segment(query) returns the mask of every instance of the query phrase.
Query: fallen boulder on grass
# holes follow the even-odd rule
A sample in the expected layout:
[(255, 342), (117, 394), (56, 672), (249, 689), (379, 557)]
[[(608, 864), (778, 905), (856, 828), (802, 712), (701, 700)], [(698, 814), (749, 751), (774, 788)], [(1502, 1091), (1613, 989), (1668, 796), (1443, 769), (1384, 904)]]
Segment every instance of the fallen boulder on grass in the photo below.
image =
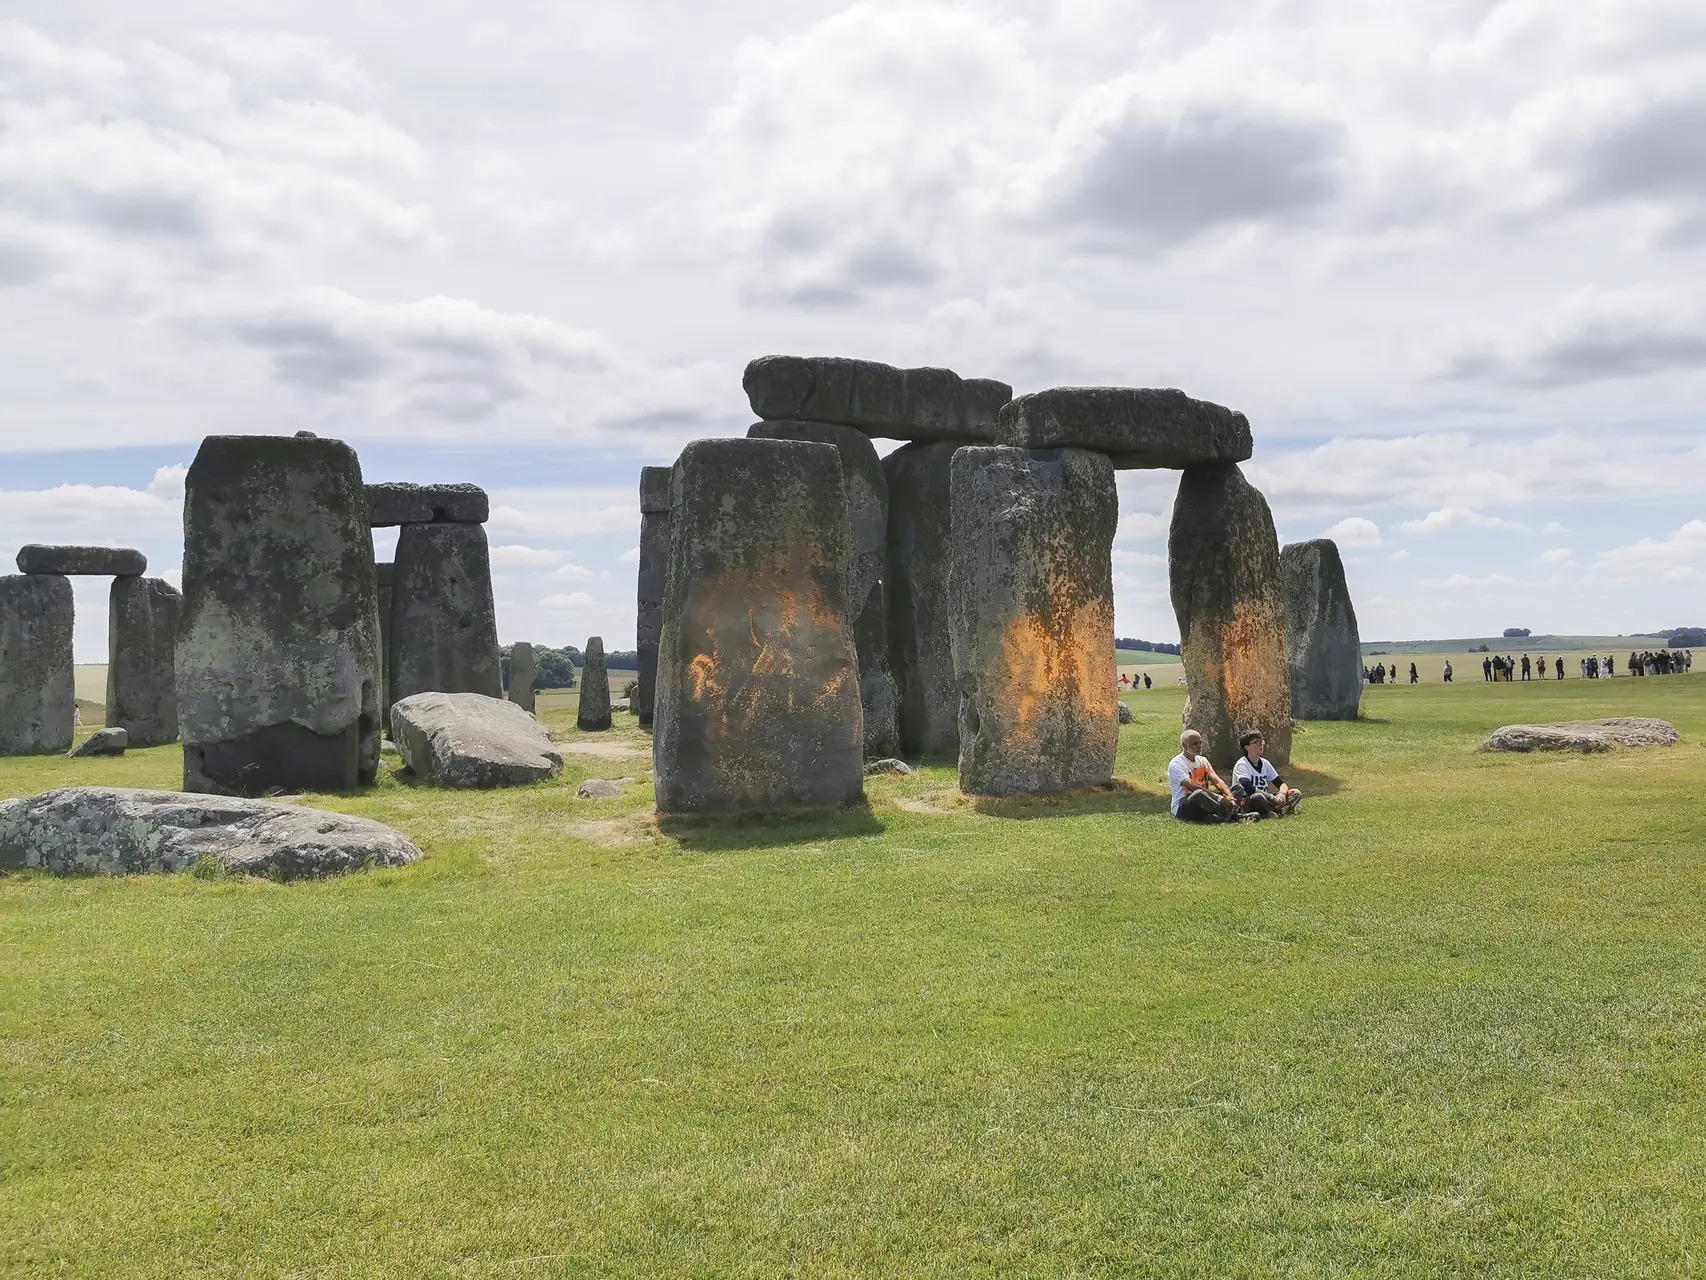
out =
[(1681, 738), (1674, 727), (1663, 719), (1634, 717), (1613, 717), (1602, 719), (1541, 724), (1518, 724), (1499, 727), (1483, 744), (1483, 750), (1513, 752), (1550, 751), (1603, 752), (1618, 747), (1647, 747), (1675, 745)]
[(128, 746), (128, 731), (121, 727), (107, 727), (97, 731), (68, 752), (68, 757), (119, 756), (124, 754)]
[(412, 695), (397, 702), (391, 709), (391, 735), (408, 769), (420, 778), (447, 787), (484, 788), (531, 783), (560, 776), (563, 760), (546, 730), (535, 717), (513, 702), (480, 694), (431, 692)]
[(419, 860), (422, 852), (401, 834), (377, 821), (271, 801), (129, 788), (62, 788), (0, 804), (0, 869), (41, 868), (60, 874), (123, 874), (185, 871), (206, 857), (228, 872), (289, 880), (340, 874), (372, 866), (401, 866)]

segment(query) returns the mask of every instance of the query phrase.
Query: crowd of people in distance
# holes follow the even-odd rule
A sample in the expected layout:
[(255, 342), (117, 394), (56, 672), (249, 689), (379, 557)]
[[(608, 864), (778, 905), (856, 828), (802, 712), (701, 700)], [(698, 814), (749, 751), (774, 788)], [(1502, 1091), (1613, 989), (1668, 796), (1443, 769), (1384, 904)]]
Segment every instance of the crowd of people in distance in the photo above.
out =
[(1198, 730), (1188, 728), (1180, 735), (1181, 752), (1169, 763), (1168, 776), (1173, 817), (1186, 821), (1212, 823), (1258, 820), (1295, 814), (1303, 796), (1282, 780), (1270, 761), (1262, 755), (1263, 737), (1258, 731), (1248, 731), (1239, 737), (1241, 752), (1233, 770), (1233, 781), (1229, 787), (1202, 753), (1205, 738)]
[[(1365, 665), (1362, 670), (1362, 680), (1364, 684), (1376, 684), (1397, 683), (1399, 678), (1398, 666), (1394, 664), (1389, 670), (1383, 662), (1371, 669)], [(1414, 662), (1409, 667), (1409, 683), (1414, 684), (1419, 682), (1418, 668)], [(1446, 681), (1450, 681), (1449, 663), (1447, 663)]]
[(1628, 662), (1628, 673), (1633, 676), (1683, 674), (1692, 669), (1692, 653), (1691, 649), (1675, 650), (1666, 649), (1639, 653), (1631, 652)]
[(1153, 686), (1151, 678), (1148, 673), (1143, 673), (1140, 677), (1134, 678), (1122, 673), (1119, 681), (1122, 689), (1136, 689), (1140, 687), (1147, 690)]
[[(1510, 655), (1487, 654), (1482, 660), (1483, 680), (1493, 683), (1566, 678), (1563, 657), (1531, 656), (1525, 653), (1518, 659)], [(1629, 653), (1625, 670), (1628, 675), (1637, 676), (1687, 673), (1692, 667), (1692, 650), (1666, 650)], [(1579, 659), (1580, 676), (1585, 679), (1610, 678), (1616, 676), (1616, 655), (1590, 655)], [(1383, 662), (1371, 668), (1365, 665), (1362, 670), (1363, 684), (1399, 683), (1399, 668), (1395, 662), (1389, 669)], [(1443, 683), (1453, 683), (1453, 665), (1448, 659), (1443, 666)], [(1408, 683), (1419, 683), (1418, 667), (1412, 661), (1408, 669)]]

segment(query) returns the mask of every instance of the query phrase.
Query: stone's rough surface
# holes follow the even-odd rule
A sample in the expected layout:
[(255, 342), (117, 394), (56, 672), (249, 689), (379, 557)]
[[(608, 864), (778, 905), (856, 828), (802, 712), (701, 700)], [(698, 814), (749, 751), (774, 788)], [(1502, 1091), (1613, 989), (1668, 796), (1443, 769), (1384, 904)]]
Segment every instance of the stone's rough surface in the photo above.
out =
[(1293, 719), (1343, 720), (1357, 718), (1361, 693), (1361, 653), (1358, 626), (1338, 548), (1331, 540), (1321, 539), (1287, 545), (1280, 552), (1280, 583), (1284, 612)]
[(0, 575), (0, 755), (64, 752), (72, 743), (75, 702), (73, 655), (74, 597), (69, 579), (55, 575)]
[(421, 850), (392, 828), (371, 820), (276, 802), (137, 789), (87, 787), (56, 790), (0, 804), (0, 869), (41, 868), (60, 874), (117, 874), (184, 871), (205, 857), (231, 872), (289, 880), (349, 872), (372, 866), (403, 866), (421, 858)]
[(1292, 733), (1291, 695), (1285, 636), (1285, 612), (1279, 585), (1279, 549), (1268, 503), (1232, 463), (1188, 468), (1182, 477), (1172, 518), (1169, 542), (1170, 592), (1181, 636), (1181, 657), (1189, 692), (1185, 721), (1205, 736), (1205, 751), (1218, 771), (1230, 770), (1238, 754), (1237, 737), (1243, 730), (1258, 729), (1265, 735), (1265, 755), (1280, 766), (1289, 762)]
[(989, 379), (964, 380), (950, 370), (934, 368), (901, 369), (877, 362), (836, 357), (765, 356), (749, 362), (742, 381), (754, 413), (764, 420), (798, 420), (855, 426), (867, 435), (905, 440), (987, 442), (993, 438), (997, 413), (1011, 396), (1011, 387)]
[(529, 713), (510, 701), (472, 693), (429, 693), (415, 694), (396, 703), (391, 710), (391, 734), (408, 769), (421, 778), (446, 787), (483, 788), (530, 783), (556, 777), (562, 771), (562, 757), (552, 744), (548, 731)]
[(577, 728), (583, 731), (602, 731), (610, 729), (612, 708), (608, 674), (601, 637), (590, 637), (585, 648), (585, 666), (581, 679), (577, 715)]
[(889, 657), (898, 687), (900, 743), (905, 752), (923, 757), (958, 752), (959, 689), (955, 680), (951, 646), (948, 584), (950, 557), (950, 467), (957, 444), (906, 444), (882, 460), (889, 494), (885, 584), (890, 642)]
[(1118, 721), (1120, 725), (1128, 725), (1134, 723), (1134, 714), (1129, 706), (1122, 701), (1118, 706)]
[(16, 559), (19, 571), (26, 574), (86, 576), (139, 576), (146, 571), (147, 561), (143, 552), (133, 549), (92, 546), (28, 544), (19, 551)]
[(370, 523), (374, 528), (417, 523), (484, 523), (489, 517), (489, 499), (484, 490), (472, 484), (423, 485), (387, 482), (366, 485)]
[(1030, 451), (997, 447), (968, 447), (955, 454), (951, 466), (952, 563), (950, 577), (951, 635), (960, 699), (960, 787), (970, 795), (1046, 794), (1109, 782), (1112, 776), (1118, 733), (1111, 558), (1118, 508), (1112, 467), (1105, 456), (1077, 450)]
[(537, 675), (536, 661), (532, 645), (528, 642), (516, 642), (511, 649), (508, 700), (530, 713), (534, 713), (536, 704), (534, 685)]
[(504, 696), (486, 532), (477, 523), (406, 524), (399, 537), (396, 549), (388, 650), (388, 668), (392, 703), (422, 692), (474, 693), (496, 698)]
[(1064, 387), (1021, 396), (1001, 409), (997, 439), (1004, 445), (1027, 448), (1073, 447), (1108, 453), (1116, 468), (1181, 468), (1202, 463), (1243, 461), (1252, 455), (1252, 437), (1246, 416), (1212, 403), (1191, 399), (1178, 389), (1090, 387)]
[(658, 673), (654, 754), (659, 811), (753, 811), (853, 803), (862, 799), (862, 718), (857, 657), (847, 592), (852, 536), (837, 452), (817, 443), (749, 439), (699, 441), (689, 445), (676, 465), (669, 565)]
[(1662, 719), (1635, 717), (1613, 717), (1603, 719), (1542, 724), (1521, 724), (1504, 726), (1496, 730), (1484, 743), (1482, 750), (1516, 752), (1547, 751), (1605, 752), (1617, 747), (1645, 747), (1674, 745), (1681, 740), (1675, 727)]
[(888, 517), (887, 486), (883, 466), (869, 437), (852, 426), (791, 420), (761, 422), (749, 428), (749, 438), (796, 440), (828, 444), (837, 449), (849, 510), (852, 550), (846, 600), (859, 607), (854, 622), (855, 643), (859, 658), (866, 755), (875, 758), (898, 750), (898, 692), (891, 670), (886, 602), (884, 586)]
[(588, 778), (577, 789), (577, 797), (584, 799), (602, 799), (619, 797), (622, 793), (622, 786), (614, 780)]
[(256, 795), (275, 788), (340, 790), (371, 782), (377, 769), (380, 729), (377, 585), (365, 496), (358, 460), (349, 446), (332, 439), (252, 436), (211, 436), (204, 440), (186, 476), (182, 615), (176, 652), (176, 682), (187, 791)]
[(670, 526), (669, 510), (673, 468), (647, 467), (641, 470), (640, 491), (642, 512), (638, 562), (636, 632), (638, 669), (633, 704), (641, 727), (650, 727), (653, 721), (658, 650), (662, 627), (662, 605), (668, 569)]
[[(395, 569), (394, 562), (380, 562), (375, 565), (378, 588), (378, 600), (381, 707), (388, 709), (392, 704), (390, 673), (390, 637), (392, 626)], [(388, 732), (388, 723), (382, 723), (382, 732)]]
[(140, 748), (174, 742), (179, 732), (175, 669), (176, 638), (182, 611), (182, 595), (170, 584), (159, 578), (122, 577), (114, 579), (109, 594), (109, 656), (105, 717), (107, 725), (122, 727), (128, 734), (129, 745)]
[(68, 752), (68, 756), (75, 758), (103, 756), (118, 756), (124, 754), (129, 744), (129, 736), (124, 728), (118, 727), (101, 728)]
[(864, 771), (866, 776), (888, 775), (903, 776), (912, 776), (917, 772), (912, 766), (897, 758), (883, 758), (865, 762)]

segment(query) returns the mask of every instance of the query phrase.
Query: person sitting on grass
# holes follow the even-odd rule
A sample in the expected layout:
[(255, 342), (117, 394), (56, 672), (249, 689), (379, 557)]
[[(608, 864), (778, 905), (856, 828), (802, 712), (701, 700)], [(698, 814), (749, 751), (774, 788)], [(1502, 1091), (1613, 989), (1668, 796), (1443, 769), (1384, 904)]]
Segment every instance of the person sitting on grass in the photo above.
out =
[(1181, 752), (1169, 763), (1168, 776), (1171, 792), (1171, 811), (1176, 818), (1194, 822), (1215, 823), (1233, 821), (1239, 816), (1238, 806), (1231, 790), (1215, 771), (1205, 755), (1201, 754), (1204, 741), (1202, 734), (1194, 729), (1185, 729), (1180, 738)]
[(1301, 793), (1284, 783), (1271, 763), (1261, 754), (1265, 742), (1258, 731), (1248, 731), (1239, 738), (1241, 754), (1234, 767), (1233, 794), (1240, 802), (1245, 811), (1255, 813), (1260, 817), (1284, 816), (1295, 812), (1301, 800)]

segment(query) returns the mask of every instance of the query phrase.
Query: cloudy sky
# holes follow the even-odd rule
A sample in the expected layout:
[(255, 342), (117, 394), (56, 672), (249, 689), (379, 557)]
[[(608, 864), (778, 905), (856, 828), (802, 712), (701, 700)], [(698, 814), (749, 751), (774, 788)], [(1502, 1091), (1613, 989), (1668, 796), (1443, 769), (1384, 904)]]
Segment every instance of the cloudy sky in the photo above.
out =
[[(1706, 621), (1706, 5), (1697, 0), (1512, 0), (935, 3), (929, 0), (350, 4), (345, 0), (8, 0), (0, 36), (0, 540), (123, 542), (176, 569), (183, 468), (205, 433), (318, 431), (351, 440), (370, 480), (474, 480), (493, 492), (491, 534), (502, 638), (631, 646), (637, 466), (670, 461), (687, 439), (745, 430), (741, 367), (762, 352), (847, 354), (1002, 378), (1024, 391), (1065, 384), (1173, 385), (1248, 413), (1257, 439), (1249, 474), (1268, 493), (1284, 541), (1332, 533), (1346, 551), (1365, 639), (1486, 634), (1514, 624), (1552, 632), (1619, 631)], [(1163, 575), (1171, 475), (1125, 472), (1116, 567), (1120, 634), (1176, 638)], [(104, 581), (80, 590), (79, 660), (104, 657)]]

